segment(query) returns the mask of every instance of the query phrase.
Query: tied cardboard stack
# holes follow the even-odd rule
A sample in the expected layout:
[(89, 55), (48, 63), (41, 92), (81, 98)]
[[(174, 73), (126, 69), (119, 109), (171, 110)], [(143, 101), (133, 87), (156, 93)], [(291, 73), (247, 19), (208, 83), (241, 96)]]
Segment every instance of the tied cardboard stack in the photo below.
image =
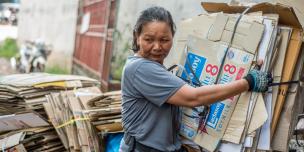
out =
[(88, 102), (88, 106), (89, 106), (91, 110), (85, 111), (88, 113), (92, 123), (97, 129), (103, 133), (113, 132), (122, 132), (121, 115), (121, 91), (115, 91), (113, 92), (108, 92), (101, 95), (92, 99)]
[(14, 113), (20, 111), (30, 110), (34, 110), (39, 113), (45, 116), (45, 112), (44, 112), (42, 103), (46, 101), (45, 95), (46, 95), (52, 92), (58, 92), (58, 91), (83, 87), (95, 86), (100, 83), (96, 80), (85, 77), (80, 76), (64, 75), (55, 75), (43, 73), (37, 73), (33, 74), (20, 74), (12, 75), (1, 77), (0, 82), (0, 114), (9, 114)]
[(98, 87), (99, 81), (85, 77), (70, 75), (56, 75), (41, 73), (34, 74), (22, 74), (5, 76), (0, 79), (0, 105), (1, 109), (0, 124), (0, 142), (2, 151), (16, 151), (20, 152), (35, 151), (53, 152), (58, 151), (81, 151), (85, 152), (90, 151), (99, 152), (105, 150), (103, 134), (110, 133), (122, 132), (121, 117), (121, 91), (116, 91), (112, 92), (102, 93)]
[(76, 89), (69, 91), (62, 91), (59, 93), (52, 93), (46, 96), (47, 101), (44, 105), (47, 114), (52, 124), (56, 130), (60, 138), (66, 149), (73, 151), (101, 151), (101, 149), (96, 130), (93, 127), (90, 122), (90, 118), (81, 111), (86, 108), (86, 103), (89, 99), (101, 94), (98, 88), (94, 87), (90, 88), (84, 88)]
[[(203, 1), (202, 6), (210, 14), (204, 14), (185, 20), (181, 23), (177, 32), (172, 51), (165, 62), (167, 66), (178, 64), (184, 68), (177, 70), (177, 75), (195, 87), (199, 84), (206, 85), (223, 84), (243, 78), (254, 65), (253, 62), (261, 58), (264, 62), (260, 70), (267, 72), (271, 72), (275, 82), (289, 81), (293, 79), (299, 80), (299, 74), (302, 68), (303, 56), (301, 52), (302, 36), (302, 28), (292, 8), (279, 4), (261, 3), (253, 6), (244, 14), (240, 17), (240, 13), (244, 12), (248, 7), (240, 6), (233, 6), (223, 3), (204, 3)], [(291, 118), (292, 114), (286, 110), (285, 115), (280, 116), (285, 100), (289, 103), (289, 107), (294, 107), (296, 100), (295, 95), (300, 94), (299, 85), (296, 84), (291, 87), (287, 85), (275, 86), (269, 87), (269, 91), (263, 94), (251, 92), (246, 92), (211, 105), (210, 108), (210, 113), (206, 121), (204, 130), (199, 129), (201, 121), (198, 114), (203, 111), (205, 107), (187, 108), (183, 108), (181, 128), (180, 134), (208, 151), (242, 151), (246, 149), (258, 150), (274, 150), (287, 151), (287, 146), (292, 130), (292, 121), (286, 121), (286, 117)], [(284, 142), (280, 142), (276, 137), (282, 137), (284, 133)], [(287, 123), (290, 125), (282, 125), (282, 123)], [(236, 21), (240, 18), (239, 22)]]
[(66, 151), (64, 147), (59, 139), (55, 130), (51, 127), (40, 127), (38, 128), (32, 128), (15, 131), (9, 133), (4, 135), (2, 135), (0, 142), (2, 146), (2, 151), (8, 151), (21, 152), (34, 151), (38, 152), (39, 151), (51, 152), (62, 151)]
[[(64, 90), (85, 89), (85, 88), (99, 85), (99, 81), (82, 76), (64, 75), (56, 75), (41, 73), (36, 73), (34, 74), (20, 74), (1, 77), (0, 82), (1, 89), (0, 94), (0, 105), (1, 109), (0, 124), (0, 131), (1, 135), (0, 140), (2, 148), (2, 151), (18, 151), (22, 152), (31, 151), (39, 151), (50, 152), (71, 150), (65, 147), (66, 146), (61, 139), (62, 134), (57, 134), (57, 128), (51, 127), (50, 122), (53, 123), (52, 120), (46, 114), (47, 109), (43, 108), (47, 101), (46, 95), (58, 94), (60, 92)], [(77, 99), (73, 102), (71, 102), (71, 106), (75, 106), (77, 103)], [(87, 137), (80, 133), (77, 138), (82, 138)], [(94, 94), (93, 90), (90, 94)], [(52, 113), (57, 115), (60, 113)], [(63, 123), (58, 125), (64, 125)], [(98, 88), (94, 90), (99, 90)], [(73, 135), (77, 136), (78, 134)]]
[(118, 132), (122, 132), (121, 119), (121, 95), (120, 91), (116, 92), (108, 92), (104, 94), (100, 92), (99, 88), (95, 87), (90, 87), (86, 88), (82, 88), (76, 89), (69, 91), (62, 91), (58, 93), (52, 93), (46, 96), (47, 97), (47, 101), (44, 105), (47, 114), (58, 134), (66, 149), (73, 151), (96, 151), (94, 152), (104, 151), (104, 146), (102, 142), (102, 136), (98, 136), (98, 132), (102, 135), (109, 133)]

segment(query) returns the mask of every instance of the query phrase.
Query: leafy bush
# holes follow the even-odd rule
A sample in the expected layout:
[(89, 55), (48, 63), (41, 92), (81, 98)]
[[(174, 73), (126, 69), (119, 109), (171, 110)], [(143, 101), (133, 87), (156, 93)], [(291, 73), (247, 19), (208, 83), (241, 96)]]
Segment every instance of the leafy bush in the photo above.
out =
[(10, 58), (14, 56), (18, 53), (18, 48), (17, 43), (15, 39), (8, 38), (6, 39), (5, 39), (3, 43), (0, 44), (0, 57)]
[(46, 73), (57, 74), (69, 74), (68, 70), (66, 69), (64, 69), (57, 65), (53, 66), (48, 67), (48, 65), (45, 70)]

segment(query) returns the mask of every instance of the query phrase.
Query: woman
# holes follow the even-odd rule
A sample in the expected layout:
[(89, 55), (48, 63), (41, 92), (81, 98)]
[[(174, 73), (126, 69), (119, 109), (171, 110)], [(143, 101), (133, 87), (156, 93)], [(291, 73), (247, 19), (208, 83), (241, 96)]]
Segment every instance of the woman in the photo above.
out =
[(181, 143), (178, 134), (178, 123), (176, 118), (178, 115), (178, 106), (193, 107), (204, 105), (208, 105), (213, 103), (239, 94), (245, 91), (252, 90), (261, 92), (266, 91), (269, 80), (267, 75), (256, 70), (252, 71), (243, 79), (232, 82), (228, 84), (219, 84), (194, 88), (188, 85), (182, 80), (166, 70), (162, 63), (168, 54), (172, 46), (173, 37), (175, 32), (175, 25), (169, 12), (161, 7), (152, 7), (143, 11), (139, 17), (134, 28), (133, 35), (133, 44), (132, 48), (135, 55), (128, 58), (123, 72), (122, 81), (122, 119), (125, 136), (121, 144), (121, 151), (151, 152), (162, 151), (181, 151)]

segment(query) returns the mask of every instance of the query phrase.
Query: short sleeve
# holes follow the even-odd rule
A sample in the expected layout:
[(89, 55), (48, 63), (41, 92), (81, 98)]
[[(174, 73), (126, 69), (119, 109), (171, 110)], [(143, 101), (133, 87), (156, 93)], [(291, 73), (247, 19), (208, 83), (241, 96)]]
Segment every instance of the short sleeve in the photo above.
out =
[(143, 95), (146, 99), (155, 104), (158, 106), (160, 106), (166, 102), (169, 98), (185, 84), (185, 82), (176, 76), (169, 72), (161, 65), (159, 65), (155, 63), (144, 63), (138, 67), (134, 74), (134, 81), (133, 79), (134, 84), (133, 84), (135, 89)]

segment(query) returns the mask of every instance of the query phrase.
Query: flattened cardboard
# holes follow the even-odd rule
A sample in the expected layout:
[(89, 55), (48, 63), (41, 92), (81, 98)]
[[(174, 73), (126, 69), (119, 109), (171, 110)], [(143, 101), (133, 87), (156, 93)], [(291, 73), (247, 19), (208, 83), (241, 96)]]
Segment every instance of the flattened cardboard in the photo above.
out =
[(248, 129), (248, 133), (250, 134), (252, 133), (260, 127), (266, 122), (268, 116), (267, 111), (266, 109), (264, 100), (262, 94), (260, 93), (257, 98), (256, 104), (254, 109), (252, 118), (250, 122), (249, 128)]
[[(241, 20), (238, 25), (236, 29), (236, 32), (233, 40), (232, 43), (233, 46), (239, 47), (243, 50), (245, 50), (252, 53), (255, 53), (257, 49), (262, 38), (262, 37), (264, 30), (264, 25), (256, 22), (246, 22), (242, 20)], [(231, 38), (232, 38), (234, 27), (236, 23), (236, 19), (233, 17), (229, 17), (228, 15), (222, 14), (218, 14), (214, 23), (208, 34), (208, 39), (214, 41), (222, 41), (228, 43), (230, 43)]]
[[(197, 83), (186, 62), (184, 61), (188, 57), (189, 63), (202, 84), (205, 85), (215, 84), (216, 77), (219, 73), (219, 67), (221, 63), (221, 59), (223, 58), (226, 46), (218, 42), (213, 42), (205, 39), (201, 39), (194, 36), (189, 36), (187, 46), (188, 53), (185, 59), (180, 62), (184, 64), (185, 71), (178, 74), (184, 79), (189, 79), (195, 83)], [(182, 118), (183, 123), (181, 125), (181, 134), (187, 138), (194, 140), (198, 144), (210, 151), (214, 151), (223, 135), (237, 100), (237, 96), (236, 96), (218, 103), (212, 104), (210, 114), (208, 118), (206, 127), (207, 133), (201, 133), (197, 134), (198, 121), (190, 117), (184, 116)], [(247, 73), (253, 59), (253, 55), (244, 51), (239, 50), (231, 47), (228, 51), (227, 59), (225, 60), (223, 72), (221, 74), (219, 83), (223, 84), (231, 82), (231, 81), (240, 79)], [(196, 114), (187, 108), (184, 112), (190, 115)], [(186, 70), (189, 76), (187, 77), (185, 72)]]
[[(280, 115), (281, 115), (277, 124), (277, 128), (273, 136), (272, 143), (272, 150), (281, 151), (288, 151), (289, 147), (289, 142), (290, 140), (293, 136), (295, 126), (298, 118), (298, 114), (302, 113), (304, 104), (303, 102), (304, 100), (304, 89), (299, 86), (300, 85), (295, 84), (291, 85), (288, 91), (286, 96), (286, 100), (284, 104), (284, 108), (282, 110)], [(302, 46), (296, 66), (294, 73), (292, 77), (292, 80), (297, 80), (303, 75), (304, 51), (304, 47)]]
[(42, 117), (35, 113), (30, 112), (26, 112), (26, 113), (15, 114), (9, 115), (0, 116), (0, 132), (13, 130), (29, 128), (34, 127), (49, 126), (49, 123), (42, 118)]
[[(281, 81), (290, 81), (292, 77), (293, 71), (294, 71), (297, 60), (300, 50), (302, 43), (302, 34), (300, 30), (294, 29), (292, 33), (291, 39), (289, 42), (289, 43), (286, 55), (285, 60), (286, 61), (283, 68), (282, 78)], [(279, 87), (279, 92), (274, 111), (273, 120), (271, 126), (271, 137), (274, 134), (279, 118), (281, 112), (285, 101), (286, 95), (288, 89), (288, 85), (283, 85)]]
[[(190, 35), (194, 35), (200, 38), (206, 39), (205, 38), (212, 35), (209, 34), (216, 24), (214, 24), (217, 16), (213, 14), (201, 14), (201, 15), (193, 17), (194, 18), (187, 19), (181, 22), (177, 31), (172, 49), (167, 57), (164, 62), (165, 67), (169, 67), (175, 64), (178, 64), (179, 62), (183, 57), (183, 51), (185, 46), (187, 42), (187, 37)], [(261, 23), (262, 19), (259, 17), (246, 15), (242, 17), (242, 22), (246, 23), (248, 24), (246, 25), (251, 25), (253, 22), (257, 24)], [(234, 41), (238, 43), (236, 44), (245, 44), (245, 46), (251, 46), (250, 41), (246, 41), (244, 42), (242, 38), (238, 36), (237, 35)], [(229, 18), (232, 18), (230, 23), (228, 21), (227, 28), (231, 31), (235, 22), (233, 22), (233, 21), (237, 15), (224, 14), (229, 16)], [(224, 35), (221, 33), (213, 32), (213, 34), (219, 34), (224, 36), (223, 42), (228, 42), (229, 37), (231, 37), (231, 32), (226, 31)], [(236, 29), (238, 30), (236, 31), (246, 31), (246, 28), (242, 28), (240, 27)], [(232, 46), (234, 47), (242, 49), (242, 47), (235, 45)], [(259, 38), (259, 34), (253, 34), (260, 39), (261, 39), (261, 35)], [(251, 50), (256, 50), (254, 49), (248, 49)], [(221, 22), (220, 20), (217, 21)], [(216, 41), (216, 39), (213, 40)]]
[[(292, 7), (285, 5), (277, 3), (278, 4), (264, 3), (260, 3), (253, 6), (248, 13), (250, 12), (254, 12), (261, 11), (265, 14), (279, 14), (279, 24), (283, 25), (290, 26), (300, 29), (302, 29), (302, 27)], [(201, 4), (202, 6), (207, 12), (212, 13), (218, 12), (231, 13), (241, 13), (247, 8), (244, 6), (233, 6), (229, 5), (226, 3), (220, 3), (206, 2), (202, 2)]]
[(123, 130), (122, 125), (121, 123), (112, 123), (110, 124), (98, 125), (95, 127), (99, 130), (105, 131), (108, 132), (121, 132)]
[(1, 149), (4, 150), (8, 148), (10, 148), (19, 144), (21, 140), (23, 140), (25, 135), (24, 132), (21, 132), (14, 134), (0, 140)]
[(212, 41), (217, 41), (221, 40), (222, 35), (229, 18), (229, 16), (222, 14), (218, 14), (216, 17), (215, 21), (214, 21), (213, 25), (210, 30), (210, 34), (208, 35), (208, 39)]
[(188, 35), (194, 35), (200, 38), (207, 38), (207, 36), (209, 29), (212, 25), (215, 19), (215, 16), (211, 16), (206, 14), (201, 14), (201, 15), (190, 18), (185, 20), (181, 22), (175, 36), (174, 44), (171, 51), (170, 52), (164, 62), (165, 67), (169, 67), (175, 64), (178, 64), (182, 57), (184, 48), (187, 42)]
[(303, 9), (304, 11), (304, 1), (296, 0), (275, 0), (279, 3), (286, 5), (291, 6), (293, 7), (298, 19), (299, 19), (300, 24), (301, 22), (302, 27), (304, 27), (304, 14)]
[[(280, 47), (276, 51), (273, 59), (272, 59), (274, 63), (273, 71), (273, 81), (276, 82), (280, 82), (282, 77), (282, 74), (283, 66), (285, 62), (285, 57), (287, 50), (288, 45), (292, 31), (292, 29), (288, 27), (279, 27), (280, 31), (281, 38), (281, 42)], [(272, 107), (273, 111), (274, 111), (278, 95), (279, 91), (279, 86), (273, 86), (272, 89)]]
[(97, 80), (82, 76), (70, 75), (59, 75), (43, 73), (31, 73), (29, 74), (16, 74), (3, 77), (0, 79), (0, 83), (15, 86), (19, 86), (23, 87), (26, 86), (31, 87), (37, 85), (46, 85), (50, 84), (51, 85), (53, 81), (56, 87), (56, 82), (68, 81), (72, 81), (65, 84), (68, 87), (77, 86), (75, 87), (79, 86), (79, 82), (75, 82), (78, 81), (86, 81), (98, 84), (100, 83)]
[(248, 99), (250, 98), (251, 92), (245, 92), (241, 94), (234, 111), (229, 122), (229, 124), (223, 137), (224, 142), (225, 141), (228, 141), (233, 143), (238, 144), (241, 142), (241, 138), (245, 128), (246, 124), (246, 123), (247, 112), (249, 104)]

